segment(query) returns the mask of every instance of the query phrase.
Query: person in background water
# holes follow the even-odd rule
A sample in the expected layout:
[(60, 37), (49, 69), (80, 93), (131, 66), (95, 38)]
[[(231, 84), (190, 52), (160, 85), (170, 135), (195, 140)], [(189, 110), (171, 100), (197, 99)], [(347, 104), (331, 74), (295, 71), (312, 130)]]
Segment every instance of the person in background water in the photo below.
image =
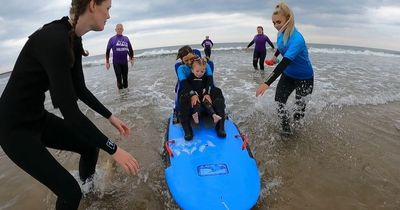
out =
[(314, 84), (314, 75), (312, 65), (309, 56), (307, 47), (304, 39), (300, 32), (295, 28), (294, 15), (291, 9), (285, 3), (281, 3), (275, 6), (275, 10), (272, 15), (272, 20), (274, 27), (278, 30), (277, 43), (277, 50), (272, 58), (272, 62), (275, 62), (276, 57), (280, 54), (284, 57), (283, 58), (273, 71), (267, 78), (264, 83), (260, 85), (256, 91), (256, 96), (264, 95), (263, 94), (276, 79), (281, 76), (276, 89), (275, 99), (278, 103), (278, 112), (281, 118), (282, 129), (284, 133), (291, 133), (290, 122), (290, 118), (288, 112), (285, 107), (288, 98), (293, 91), (296, 90), (295, 101), (296, 108), (293, 117), (294, 121), (297, 122), (303, 118), (306, 107), (306, 102), (305, 97), (312, 93)]
[(117, 24), (115, 29), (116, 35), (110, 38), (107, 46), (106, 53), (106, 69), (109, 70), (110, 66), (109, 60), (111, 48), (113, 52), (113, 65), (115, 73), (117, 80), (117, 85), (119, 90), (126, 88), (128, 88), (128, 64), (127, 57), (129, 54), (129, 61), (133, 66), (134, 62), (134, 53), (130, 42), (127, 36), (122, 35), (124, 29), (122, 24)]
[[(216, 88), (213, 84), (213, 76), (209, 76), (205, 75), (205, 71), (207, 62), (207, 58), (201, 58), (197, 56), (190, 54), (190, 56), (194, 57), (191, 67), (192, 72), (188, 78), (183, 84), (182, 91), (184, 91), (184, 94), (191, 95), (191, 96), (196, 95), (198, 96), (198, 100), (196, 100), (193, 106), (193, 112), (192, 116), (195, 123), (198, 124), (200, 115), (201, 107), (203, 106), (207, 112), (212, 118), (215, 124), (222, 118), (217, 114), (215, 110), (223, 110), (225, 106), (221, 107), (213, 107), (212, 101), (217, 98), (212, 98), (211, 93), (215, 93), (214, 87)], [(222, 95), (214, 95), (212, 96), (223, 97)], [(221, 105), (220, 103), (216, 105)]]
[[(131, 133), (128, 126), (104, 107), (86, 87), (82, 67), (82, 57), (83, 49), (81, 37), (89, 31), (102, 31), (109, 16), (109, 10), (111, 6), (111, 0), (72, 0), (70, 11), (70, 18), (66, 17), (46, 24), (30, 36), (20, 53), (0, 100), (0, 144), (3, 150), (12, 161), (31, 176), (49, 188), (57, 196), (56, 209), (78, 209), (82, 194), (80, 187), (77, 181), (52, 155), (47, 148), (76, 152), (80, 154), (79, 169), (79, 177), (84, 182), (90, 181), (95, 171), (100, 148), (112, 156), (115, 161), (128, 173), (134, 175), (138, 173), (139, 167), (137, 160), (130, 154), (117, 145), (100, 131), (80, 110), (77, 103), (79, 99), (107, 119), (122, 135), (127, 136)], [(45, 94), (48, 89), (54, 107), (59, 109), (63, 117), (59, 117), (47, 111), (44, 106)]]
[(209, 58), (210, 60), (211, 54), (211, 50), (214, 44), (213, 43), (209, 38), (209, 36), (206, 36), (202, 43), (201, 42), (201, 46), (204, 48), (204, 52), (208, 60)]
[[(192, 95), (188, 94), (187, 95), (188, 91), (182, 91), (182, 87), (178, 92), (179, 105), (180, 109), (178, 114), (182, 127), (184, 131), (184, 138), (187, 140), (191, 140), (193, 137), (193, 133), (192, 128), (190, 124), (192, 109), (199, 99), (197, 95)], [(178, 67), (177, 72), (178, 79), (180, 87), (185, 86), (191, 73), (191, 66), (193, 61), (195, 57), (192, 48), (187, 45), (182, 47), (178, 50), (177, 59), (181, 60), (183, 64)], [(222, 119), (218, 121), (215, 128), (217, 133), (220, 137), (225, 137), (226, 135), (224, 124), (225, 120), (225, 101), (223, 97), (221, 89), (215, 87), (210, 95), (212, 96), (215, 94), (214, 101), (211, 102), (214, 107), (224, 107), (220, 110), (215, 110), (216, 112)], [(207, 77), (213, 75), (212, 71), (209, 65), (206, 63), (205, 74)], [(187, 89), (192, 90), (192, 86), (191, 88), (190, 85), (186, 84)]]
[(255, 35), (252, 41), (248, 44), (247, 49), (254, 44), (255, 44), (255, 46), (253, 56), (253, 66), (256, 71), (258, 68), (257, 64), (258, 62), (260, 66), (260, 70), (264, 70), (264, 61), (266, 57), (267, 53), (266, 48), (266, 43), (268, 42), (272, 49), (276, 49), (275, 48), (273, 44), (268, 37), (264, 34), (262, 26), (258, 26), (257, 29), (257, 35)]

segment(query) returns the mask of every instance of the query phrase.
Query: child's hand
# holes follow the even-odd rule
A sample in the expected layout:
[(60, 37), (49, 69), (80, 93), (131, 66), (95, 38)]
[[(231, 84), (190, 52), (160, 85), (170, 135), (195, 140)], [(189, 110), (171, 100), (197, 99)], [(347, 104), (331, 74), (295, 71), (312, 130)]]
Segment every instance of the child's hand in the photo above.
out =
[(203, 102), (207, 100), (207, 102), (208, 100), (210, 104), (212, 104), (212, 100), (210, 96), (211, 95), (204, 95), (203, 100)]
[(192, 109), (197, 103), (200, 103), (199, 97), (197, 95), (193, 95), (191, 98), (191, 105)]

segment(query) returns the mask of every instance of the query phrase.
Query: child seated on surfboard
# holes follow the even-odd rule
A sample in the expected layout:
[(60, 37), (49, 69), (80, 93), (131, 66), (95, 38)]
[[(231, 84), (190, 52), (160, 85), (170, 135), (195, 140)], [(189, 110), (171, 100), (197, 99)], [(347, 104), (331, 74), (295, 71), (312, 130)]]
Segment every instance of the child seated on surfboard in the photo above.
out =
[[(187, 118), (192, 114), (193, 121), (197, 124), (199, 121), (199, 113), (202, 105), (211, 116), (216, 125), (215, 129), (219, 137), (226, 137), (226, 133), (224, 128), (225, 106), (224, 98), (221, 90), (213, 85), (213, 75), (205, 75), (207, 60), (199, 57), (191, 53), (185, 56), (185, 60), (191, 60), (190, 64), (191, 72), (186, 79), (182, 81), (182, 93), (180, 98), (181, 108), (181, 112), (180, 114), (182, 118)], [(181, 121), (184, 131), (186, 140), (191, 140), (193, 136), (190, 125), (187, 120)]]
[(189, 94), (196, 94), (199, 99), (193, 107), (193, 111), (192, 118), (197, 125), (199, 122), (199, 115), (202, 105), (207, 112), (213, 119), (214, 123), (216, 123), (221, 120), (221, 116), (217, 115), (211, 103), (212, 99), (211, 100), (210, 94), (213, 83), (213, 76), (205, 76), (205, 70), (207, 59), (203, 58), (196, 57), (192, 63), (191, 68), (191, 73), (188, 79), (188, 82), (191, 83), (192, 89)]

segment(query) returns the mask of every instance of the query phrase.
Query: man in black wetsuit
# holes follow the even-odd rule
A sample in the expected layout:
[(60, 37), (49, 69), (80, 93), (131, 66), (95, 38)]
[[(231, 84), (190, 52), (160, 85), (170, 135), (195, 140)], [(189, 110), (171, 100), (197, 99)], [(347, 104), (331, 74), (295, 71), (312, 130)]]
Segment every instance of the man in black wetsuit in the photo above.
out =
[[(94, 174), (100, 148), (108, 153), (130, 174), (137, 174), (139, 166), (135, 158), (118, 146), (100, 131), (79, 109), (76, 101), (79, 99), (104, 117), (125, 136), (129, 136), (130, 130), (126, 124), (116, 117), (98, 101), (94, 95), (86, 88), (82, 67), (82, 56), (83, 50), (81, 36), (90, 31), (100, 31), (104, 29), (105, 21), (109, 18), (110, 0), (94, 0), (88, 1), (72, 0), (70, 12), (72, 19), (65, 17), (45, 25), (31, 35), (20, 53), (6, 87), (0, 99), (0, 145), (10, 159), (26, 172), (46, 186), (57, 195), (56, 209), (77, 209), (82, 195), (79, 184), (74, 178), (51, 154), (46, 148), (51, 148), (76, 152), (81, 155), (79, 163), (79, 175), (81, 180), (85, 182)], [(63, 119), (47, 111), (44, 106), (45, 93), (49, 89), (53, 105), (60, 109)]]
[(117, 24), (115, 30), (117, 34), (109, 39), (106, 51), (106, 69), (108, 70), (110, 67), (109, 59), (110, 55), (110, 50), (114, 51), (113, 52), (113, 66), (117, 80), (117, 86), (119, 90), (126, 88), (128, 88), (128, 64), (127, 57), (129, 54), (129, 60), (132, 66), (134, 62), (133, 58), (134, 54), (129, 38), (126, 36), (122, 35), (123, 31), (123, 24)]
[(206, 36), (202, 43), (201, 44), (204, 49), (204, 52), (207, 58), (210, 59), (211, 55), (211, 50), (214, 44), (213, 43), (209, 38), (209, 36)]

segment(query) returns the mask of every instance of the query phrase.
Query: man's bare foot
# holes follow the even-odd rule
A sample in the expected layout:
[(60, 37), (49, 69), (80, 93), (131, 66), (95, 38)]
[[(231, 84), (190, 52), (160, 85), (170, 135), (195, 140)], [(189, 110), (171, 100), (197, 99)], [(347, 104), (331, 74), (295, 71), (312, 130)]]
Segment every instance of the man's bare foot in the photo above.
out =
[(198, 112), (197, 112), (193, 114), (192, 117), (196, 125), (197, 124), (199, 123), (199, 117)]
[(218, 123), (217, 122), (222, 119), (219, 115), (215, 114), (212, 115), (212, 116), (214, 123)]

